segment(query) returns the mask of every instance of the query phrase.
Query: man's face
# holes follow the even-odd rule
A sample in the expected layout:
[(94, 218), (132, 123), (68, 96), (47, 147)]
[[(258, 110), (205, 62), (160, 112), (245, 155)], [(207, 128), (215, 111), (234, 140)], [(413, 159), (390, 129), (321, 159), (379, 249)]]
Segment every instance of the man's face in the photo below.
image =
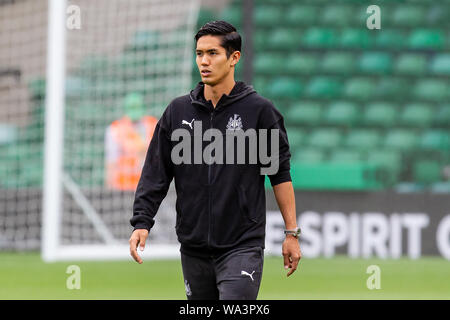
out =
[(232, 66), (237, 62), (233, 54), (227, 59), (225, 47), (224, 49), (221, 45), (221, 37), (219, 36), (206, 35), (199, 38), (197, 42), (196, 51), (196, 61), (203, 83), (213, 86), (221, 82), (231, 71), (233, 67)]

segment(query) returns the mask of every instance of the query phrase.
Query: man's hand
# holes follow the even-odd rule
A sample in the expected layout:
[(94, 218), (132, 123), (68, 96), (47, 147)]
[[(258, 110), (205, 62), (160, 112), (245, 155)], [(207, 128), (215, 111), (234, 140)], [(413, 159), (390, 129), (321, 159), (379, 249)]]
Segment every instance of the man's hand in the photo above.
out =
[(130, 248), (130, 253), (134, 260), (140, 264), (144, 263), (143, 262), (140, 256), (138, 255), (137, 250), (137, 246), (139, 245), (141, 251), (143, 251), (145, 246), (145, 243), (149, 233), (148, 230), (144, 229), (136, 229), (132, 234), (129, 240)]
[(287, 235), (285, 240), (283, 243), (282, 248), (282, 252), (284, 259), (284, 268), (287, 269), (291, 269), (287, 274), (288, 277), (296, 270), (300, 259), (301, 259), (301, 253), (299, 244), (298, 239), (291, 235)]

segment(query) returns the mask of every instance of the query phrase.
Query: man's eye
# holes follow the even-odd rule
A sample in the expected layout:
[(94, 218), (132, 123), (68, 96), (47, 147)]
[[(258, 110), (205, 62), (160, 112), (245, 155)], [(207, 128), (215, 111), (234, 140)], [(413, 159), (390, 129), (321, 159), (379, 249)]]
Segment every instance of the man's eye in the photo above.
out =
[(197, 52), (196, 55), (199, 56), (202, 54), (199, 52)]

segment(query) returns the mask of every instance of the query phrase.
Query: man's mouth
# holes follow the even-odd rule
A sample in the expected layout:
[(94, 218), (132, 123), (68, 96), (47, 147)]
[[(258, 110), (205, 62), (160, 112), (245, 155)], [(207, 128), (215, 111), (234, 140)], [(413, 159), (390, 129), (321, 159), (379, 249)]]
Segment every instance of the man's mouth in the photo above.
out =
[(205, 77), (210, 75), (211, 73), (211, 71), (207, 70), (202, 70), (201, 73), (202, 76), (206, 76)]

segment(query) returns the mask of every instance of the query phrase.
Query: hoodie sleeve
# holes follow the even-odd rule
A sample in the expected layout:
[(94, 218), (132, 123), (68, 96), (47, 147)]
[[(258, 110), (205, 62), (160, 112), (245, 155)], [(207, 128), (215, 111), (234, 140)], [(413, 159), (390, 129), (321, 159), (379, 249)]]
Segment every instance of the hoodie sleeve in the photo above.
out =
[(150, 230), (154, 223), (154, 218), (161, 203), (167, 194), (171, 182), (173, 177), (173, 164), (171, 158), (170, 119), (169, 121), (170, 104), (157, 124), (149, 146), (140, 179), (136, 190), (133, 208), (133, 216), (130, 221), (131, 225), (136, 229), (145, 229)]
[(267, 175), (270, 181), (272, 186), (285, 182), (291, 181), (290, 168), (290, 162), (291, 154), (286, 130), (283, 117), (280, 113), (269, 100), (268, 103), (265, 108), (264, 108), (260, 118), (260, 128), (268, 129), (268, 136), (267, 140), (269, 144), (268, 149), (270, 153), (272, 152), (270, 147), (271, 133), (274, 129), (278, 130), (279, 136), (279, 147), (278, 170), (275, 174)]

